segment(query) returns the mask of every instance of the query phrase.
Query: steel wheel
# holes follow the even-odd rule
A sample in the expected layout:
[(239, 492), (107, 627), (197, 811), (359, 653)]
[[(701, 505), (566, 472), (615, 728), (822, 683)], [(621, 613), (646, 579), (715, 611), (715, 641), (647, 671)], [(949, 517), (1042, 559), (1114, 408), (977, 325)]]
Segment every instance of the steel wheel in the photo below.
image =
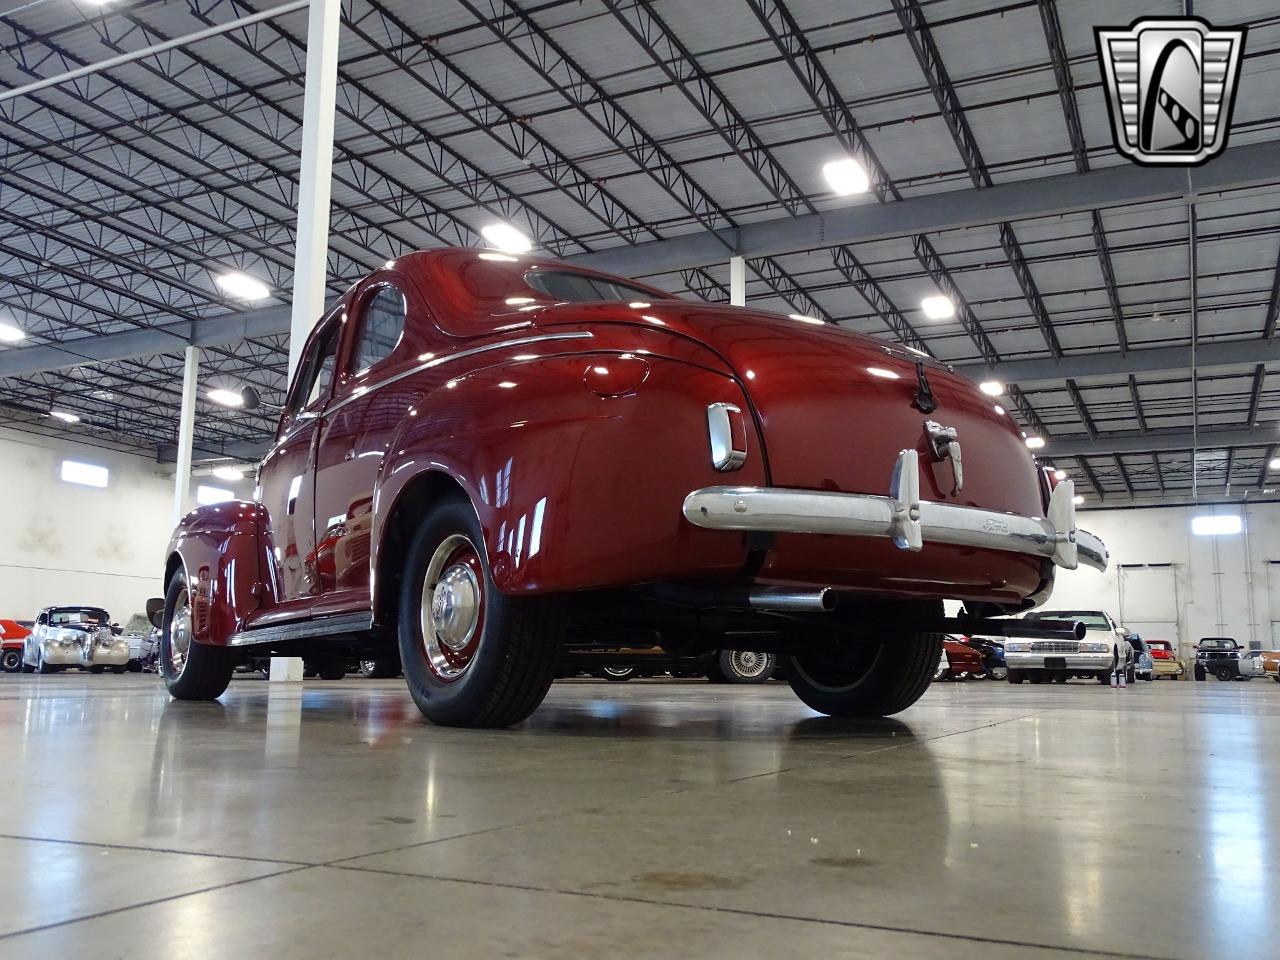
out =
[(190, 656), (193, 632), (189, 593), (184, 584), (179, 591), (175, 601), (169, 635), (168, 654), (171, 677), (176, 680), (181, 677)]
[(485, 609), (484, 572), (478, 552), (469, 538), (462, 534), (454, 534), (445, 538), (434, 551), (425, 571), (420, 612), (420, 623), (427, 666), (440, 681), (450, 682), (463, 675), (474, 660), (483, 632)]

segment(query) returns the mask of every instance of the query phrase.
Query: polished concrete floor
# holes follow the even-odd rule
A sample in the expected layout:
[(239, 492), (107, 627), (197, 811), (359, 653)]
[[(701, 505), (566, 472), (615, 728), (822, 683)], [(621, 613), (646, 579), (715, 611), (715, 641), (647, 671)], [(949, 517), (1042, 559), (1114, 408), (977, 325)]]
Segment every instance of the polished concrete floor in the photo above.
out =
[(784, 684), (730, 688), (698, 682), (560, 682), (532, 721), (507, 732), (434, 728), (421, 719), (398, 681), (349, 680), (288, 685), (238, 678), (219, 704), (171, 703), (152, 677), (0, 676), (0, 958), (445, 956), (470, 957), (1040, 957), (1275, 958), (1280, 952), (1280, 688), (1270, 681), (1142, 684), (1121, 692), (1094, 685), (939, 684), (897, 720), (857, 724), (818, 717), (798, 703)]

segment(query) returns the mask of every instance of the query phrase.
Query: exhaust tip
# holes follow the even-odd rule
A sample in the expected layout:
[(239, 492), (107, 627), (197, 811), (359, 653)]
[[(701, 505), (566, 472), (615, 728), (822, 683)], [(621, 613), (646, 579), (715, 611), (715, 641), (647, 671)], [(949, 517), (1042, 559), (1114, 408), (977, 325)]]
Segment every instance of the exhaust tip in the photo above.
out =
[(839, 596), (837, 592), (828, 587), (817, 590), (817, 597), (822, 610), (828, 612), (834, 611), (839, 601)]

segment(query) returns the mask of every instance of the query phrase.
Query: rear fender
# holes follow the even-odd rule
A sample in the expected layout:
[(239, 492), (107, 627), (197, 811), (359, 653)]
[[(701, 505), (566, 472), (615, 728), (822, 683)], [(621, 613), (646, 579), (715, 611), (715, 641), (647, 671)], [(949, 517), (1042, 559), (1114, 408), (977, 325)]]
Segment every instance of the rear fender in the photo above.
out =
[(376, 610), (382, 610), (378, 572), (389, 540), (388, 517), (410, 518), (394, 508), (407, 489), (426, 474), (439, 474), (466, 492), (479, 517), (496, 587), (504, 593), (551, 592), (638, 583), (650, 580), (733, 575), (747, 559), (743, 540), (688, 525), (680, 509), (689, 491), (715, 483), (764, 484), (764, 457), (758, 436), (751, 429), (746, 463), (734, 472), (716, 472), (711, 463), (706, 410), (711, 403), (728, 402), (747, 409), (742, 389), (732, 376), (687, 363), (648, 355), (648, 374), (634, 391), (618, 396), (601, 396), (583, 385), (589, 369), (608, 366), (617, 353), (553, 357), (492, 367), (448, 382), (423, 402), (424, 417), (409, 416), (384, 464), (375, 504), (373, 569)]
[(227, 501), (195, 509), (183, 518), (171, 539), (168, 552), (170, 571), (176, 568), (175, 557), (185, 572), (192, 600), (193, 631), (197, 642), (225, 646), (229, 637), (241, 629), (247, 616), (262, 606), (271, 605), (275, 596), (267, 532), (266, 509), (260, 504), (248, 501)]

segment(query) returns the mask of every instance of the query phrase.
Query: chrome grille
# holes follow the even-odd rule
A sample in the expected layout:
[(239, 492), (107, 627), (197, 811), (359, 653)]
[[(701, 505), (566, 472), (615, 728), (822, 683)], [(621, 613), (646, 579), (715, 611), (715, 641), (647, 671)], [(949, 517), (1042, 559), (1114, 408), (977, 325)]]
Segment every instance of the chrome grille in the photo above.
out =
[(1031, 650), (1036, 653), (1075, 653), (1079, 650), (1077, 641), (1069, 641), (1040, 640), (1032, 643)]

